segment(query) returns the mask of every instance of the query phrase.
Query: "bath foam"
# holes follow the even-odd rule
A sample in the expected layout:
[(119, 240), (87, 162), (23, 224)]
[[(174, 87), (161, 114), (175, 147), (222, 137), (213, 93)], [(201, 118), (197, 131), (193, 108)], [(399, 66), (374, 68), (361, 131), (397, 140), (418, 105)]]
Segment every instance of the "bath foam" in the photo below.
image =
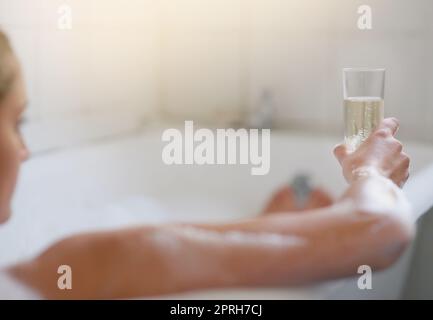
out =
[[(218, 259), (212, 255), (208, 256), (205, 262), (207, 266), (203, 267), (203, 262), (197, 254), (191, 250), (184, 250), (182, 237), (183, 233), (178, 231), (175, 227), (165, 227), (165, 228), (157, 230), (151, 235), (153, 241), (158, 249), (163, 266), (167, 273), (173, 277), (179, 277), (179, 281), (186, 279), (203, 279), (203, 280), (219, 276), (222, 282), (233, 283), (237, 280), (234, 275), (227, 273), (222, 274)], [(179, 270), (183, 270), (180, 275)]]
[(259, 232), (231, 231), (221, 232), (206, 230), (194, 227), (180, 227), (182, 228), (172, 229), (173, 232), (190, 239), (213, 243), (219, 243), (243, 245), (268, 246), (299, 246), (305, 244), (305, 240), (299, 237), (288, 235), (282, 235), (273, 233)]
[(38, 300), (42, 297), (31, 289), (12, 277), (4, 273), (0, 272), (0, 299), (9, 300), (9, 299), (18, 300)]
[[(199, 245), (216, 248), (216, 253), (223, 245), (242, 246), (252, 246), (267, 250), (278, 249), (283, 249), (289, 247), (303, 247), (308, 242), (299, 237), (288, 235), (278, 235), (273, 233), (232, 231), (222, 232), (200, 229), (199, 227), (179, 226), (173, 226), (158, 230), (153, 233), (152, 238), (154, 242), (158, 247), (164, 262), (164, 268), (171, 274), (179, 277), (183, 279), (194, 279), (197, 281), (205, 281), (210, 278), (219, 279), (218, 284), (224, 283), (229, 286), (237, 283), (239, 275), (228, 272), (221, 272), (223, 267), (218, 257), (213, 255), (207, 255), (205, 260), (201, 259), (194, 250), (183, 250), (182, 243), (190, 241)], [(179, 274), (179, 270), (183, 270), (183, 274)]]
[[(395, 209), (397, 216), (411, 224), (415, 222), (415, 218), (412, 214), (413, 210), (411, 205), (406, 198), (403, 191), (392, 182), (388, 179), (384, 178), (383, 176), (377, 175), (373, 181), (369, 182), (369, 192), (376, 194), (376, 201), (371, 201), (367, 203), (363, 203), (361, 207), (369, 212), (387, 212), (388, 208), (392, 207)], [(383, 193), (383, 183), (390, 189), (387, 193)]]

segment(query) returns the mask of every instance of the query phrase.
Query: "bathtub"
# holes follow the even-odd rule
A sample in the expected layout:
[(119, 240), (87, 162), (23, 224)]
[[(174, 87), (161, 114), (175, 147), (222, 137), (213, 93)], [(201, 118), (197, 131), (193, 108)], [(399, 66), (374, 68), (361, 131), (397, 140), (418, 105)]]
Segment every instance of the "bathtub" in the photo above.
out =
[[(271, 170), (267, 176), (251, 176), (249, 165), (213, 166), (165, 166), (161, 160), (161, 152), (164, 145), (161, 141), (161, 130), (157, 128), (145, 128), (136, 132), (111, 138), (38, 153), (24, 165), (17, 188), (14, 204), (15, 214), (8, 224), (0, 227), (0, 243), (5, 244), (0, 251), (0, 267), (34, 256), (55, 241), (75, 233), (96, 230), (106, 230), (140, 224), (172, 222), (206, 222), (210, 223), (240, 219), (257, 214), (275, 189), (291, 180), (297, 173), (307, 173), (311, 175), (315, 184), (322, 186), (338, 197), (346, 185), (331, 151), (339, 138), (284, 131), (273, 131), (271, 143)], [(357, 289), (356, 279), (344, 279), (301, 288), (265, 288), (253, 290), (218, 290), (189, 293), (162, 298), (239, 299), (304, 299), (341, 298), (399, 298), (411, 259), (411, 249), (399, 261), (392, 269), (374, 275), (374, 290), (361, 291)], [(405, 149), (412, 157), (412, 178), (404, 189), (414, 206), (416, 215), (420, 216), (433, 206), (433, 146), (406, 142)]]

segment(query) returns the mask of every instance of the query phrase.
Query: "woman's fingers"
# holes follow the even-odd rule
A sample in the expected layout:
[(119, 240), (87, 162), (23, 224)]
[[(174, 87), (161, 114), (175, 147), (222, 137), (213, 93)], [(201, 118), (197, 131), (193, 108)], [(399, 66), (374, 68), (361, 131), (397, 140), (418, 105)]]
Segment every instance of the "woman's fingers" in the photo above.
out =
[(349, 153), (345, 144), (344, 143), (336, 146), (333, 151), (335, 156), (339, 162), (341, 165), (343, 161)]
[(401, 187), (405, 184), (409, 177), (409, 173), (410, 159), (405, 153), (401, 153), (401, 154), (398, 161), (395, 165), (390, 176), (390, 179), (396, 184), (400, 187)]
[(395, 136), (398, 131), (400, 124), (399, 125), (399, 120), (395, 118), (385, 118), (376, 129), (375, 131), (376, 135), (385, 137), (390, 134), (390, 135)]
[(383, 120), (377, 128), (359, 148), (353, 152), (349, 152), (345, 144), (337, 145), (334, 149), (334, 154), (342, 166), (344, 175), (347, 181), (351, 181), (353, 177), (353, 171), (359, 168), (373, 166), (386, 177), (392, 180), (399, 186), (402, 187), (409, 177), (409, 167), (410, 159), (403, 151), (403, 146), (401, 142), (394, 137), (399, 129), (399, 121), (395, 118), (388, 118)]

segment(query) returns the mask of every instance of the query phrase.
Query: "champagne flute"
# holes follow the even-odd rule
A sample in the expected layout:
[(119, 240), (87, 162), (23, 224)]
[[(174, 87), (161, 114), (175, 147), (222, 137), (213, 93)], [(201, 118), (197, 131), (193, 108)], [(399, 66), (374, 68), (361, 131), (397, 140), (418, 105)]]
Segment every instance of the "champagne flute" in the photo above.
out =
[(385, 69), (355, 68), (344, 68), (343, 73), (344, 101), (345, 137), (345, 143), (350, 151), (354, 151), (362, 144), (381, 122), (384, 118), (384, 99), (385, 77)]

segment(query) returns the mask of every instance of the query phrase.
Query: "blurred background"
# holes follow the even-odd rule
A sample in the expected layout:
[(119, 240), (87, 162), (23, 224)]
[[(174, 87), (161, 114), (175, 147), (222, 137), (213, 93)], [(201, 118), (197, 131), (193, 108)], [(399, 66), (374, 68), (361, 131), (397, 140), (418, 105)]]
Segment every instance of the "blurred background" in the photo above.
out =
[[(0, 25), (10, 36), (24, 67), (30, 98), (28, 134), (31, 147), (36, 150), (127, 131), (142, 125), (164, 121), (181, 122), (188, 119), (210, 126), (230, 126), (241, 123), (265, 100), (272, 105), (274, 127), (342, 135), (342, 67), (383, 67), (387, 69), (385, 107), (387, 116), (396, 116), (402, 120), (401, 139), (433, 143), (433, 2), (429, 0), (357, 0), (109, 0), (37, 0), (0, 0)], [(358, 6), (369, 4), (373, 11), (373, 30), (361, 30), (357, 28)], [(70, 22), (70, 28), (61, 27), (66, 18)]]
[[(333, 294), (316, 291), (291, 293), (285, 289), (268, 296), (272, 298), (307, 297), (368, 298), (433, 297), (432, 205), (433, 156), (433, 0), (58, 0), (0, 0), (0, 26), (10, 37), (23, 66), (29, 97), (28, 120), (22, 131), (34, 156), (24, 165), (15, 200), (15, 214), (8, 226), (1, 226), (0, 242), (15, 244), (0, 252), (0, 265), (7, 265), (33, 255), (59, 239), (77, 232), (142, 224), (178, 221), (225, 221), (258, 214), (274, 191), (301, 173), (308, 173), (316, 183), (337, 196), (347, 187), (331, 151), (334, 145), (343, 139), (343, 104), (342, 69), (346, 67), (386, 68), (385, 114), (402, 120), (399, 135), (412, 159), (413, 173), (405, 191), (421, 219), (417, 243), (394, 268), (374, 278), (375, 291), (365, 292), (358, 291), (355, 279), (331, 285)], [(272, 129), (271, 172), (268, 176), (251, 177), (249, 166), (166, 166), (161, 161), (161, 134), (146, 128), (181, 126), (185, 120), (194, 120), (197, 125), (214, 128), (248, 126), (258, 113)], [(357, 23), (361, 4), (372, 8), (372, 30), (360, 30)], [(234, 298), (252, 297), (249, 290)]]

